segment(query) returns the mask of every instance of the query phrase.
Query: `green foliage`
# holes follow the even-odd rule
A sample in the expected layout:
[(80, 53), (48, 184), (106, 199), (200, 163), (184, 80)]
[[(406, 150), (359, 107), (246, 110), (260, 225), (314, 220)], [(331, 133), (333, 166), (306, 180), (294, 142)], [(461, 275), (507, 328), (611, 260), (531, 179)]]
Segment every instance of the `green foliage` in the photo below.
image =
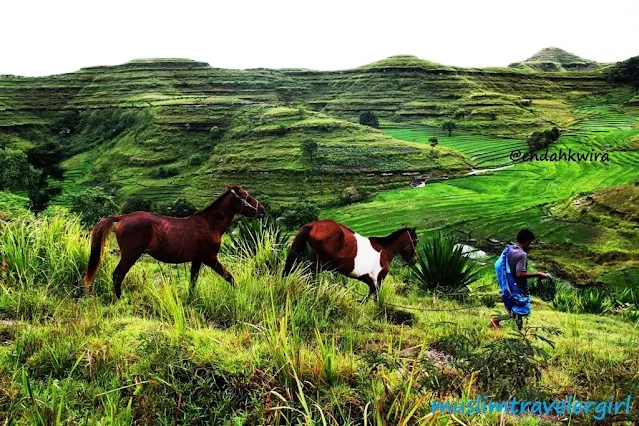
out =
[(212, 126), (209, 131), (209, 137), (214, 141), (218, 141), (222, 138), (223, 134), (223, 130), (221, 129), (217, 126)]
[(315, 158), (317, 154), (318, 149), (318, 145), (316, 141), (309, 139), (307, 139), (302, 142), (301, 147), (303, 157), (308, 160), (312, 162)]
[(282, 213), (278, 220), (280, 220), (283, 226), (290, 229), (298, 228), (307, 223), (317, 220), (320, 212), (319, 207), (311, 200), (300, 198), (296, 203), (282, 208)]
[(119, 207), (116, 203), (113, 196), (108, 194), (102, 187), (93, 187), (81, 193), (67, 194), (64, 201), (70, 205), (70, 210), (80, 216), (81, 223), (87, 227), (91, 227), (103, 218), (117, 214)]
[[(513, 332), (512, 337), (501, 338), (480, 349), (476, 355), (470, 358), (470, 370), (477, 373), (481, 389), (485, 392), (489, 391), (495, 399), (501, 398), (506, 399), (523, 390), (528, 389), (541, 379), (544, 363), (549, 357), (549, 353), (543, 348), (536, 345), (528, 335), (538, 338), (554, 347), (554, 343), (538, 333), (530, 333), (530, 328), (525, 328), (523, 332)], [(551, 329), (551, 334), (558, 334), (559, 330)]]
[(179, 198), (172, 203), (163, 203), (159, 204), (154, 208), (151, 209), (156, 213), (167, 216), (180, 217), (187, 217), (197, 213), (198, 209), (194, 204), (187, 200), (183, 198)]
[(606, 290), (598, 288), (590, 288), (582, 291), (581, 297), (582, 301), (581, 305), (584, 312), (589, 313), (603, 314), (611, 311), (613, 304), (609, 294)]
[(558, 140), (559, 136), (559, 132), (556, 126), (550, 130), (533, 132), (527, 139), (526, 142), (529, 148), (530, 152), (534, 152), (546, 148)]
[(0, 169), (0, 190), (16, 190), (28, 188), (29, 184), (36, 179), (37, 173), (33, 168), (28, 161), (27, 155), (21, 151), (8, 148), (4, 149), (0, 148), (0, 163), (2, 166)]
[(447, 131), (449, 137), (451, 136), (453, 129), (454, 131), (457, 127), (456, 123), (452, 121), (445, 121), (442, 125), (442, 130)]
[(584, 311), (583, 300), (580, 296), (579, 291), (571, 287), (560, 287), (557, 292), (553, 301), (553, 305), (557, 310), (565, 312), (576, 313), (580, 313)]
[[(275, 218), (269, 215), (259, 220), (241, 217), (238, 221), (236, 225), (232, 231), (228, 233), (229, 241), (224, 247), (225, 252), (229, 254), (235, 254), (246, 257), (254, 257), (258, 255), (258, 252), (266, 247), (276, 255), (276, 260), (280, 259), (282, 254), (288, 243), (290, 236)], [(269, 266), (275, 266), (275, 264)]]
[(162, 179), (171, 177), (176, 176), (180, 173), (180, 169), (176, 166), (159, 166), (153, 173), (153, 177)]
[(635, 56), (621, 62), (619, 62), (606, 72), (606, 77), (611, 83), (622, 84), (631, 84), (635, 89), (639, 89), (639, 56)]
[(206, 161), (206, 157), (204, 155), (200, 154), (194, 154), (189, 157), (188, 164), (192, 166), (197, 166), (202, 165)]
[(345, 188), (340, 195), (339, 200), (341, 205), (346, 205), (361, 201), (365, 197), (358, 190), (355, 186), (350, 186)]
[(433, 148), (438, 145), (438, 138), (434, 136), (432, 137), (430, 137), (428, 141), (431, 147)]
[(121, 207), (122, 213), (126, 214), (138, 211), (145, 211), (149, 212), (153, 211), (154, 207), (154, 203), (150, 200), (139, 196), (132, 196), (124, 201)]
[(359, 120), (359, 124), (364, 125), (375, 128), (379, 128), (379, 122), (377, 117), (373, 112), (367, 111), (363, 111), (365, 112), (360, 113)]
[(438, 291), (446, 293), (466, 291), (468, 285), (478, 278), (479, 271), (474, 261), (462, 253), (462, 245), (457, 245), (454, 238), (438, 233), (430, 238), (426, 238), (422, 244), (417, 250), (417, 261), (413, 268), (413, 275), (421, 291)]

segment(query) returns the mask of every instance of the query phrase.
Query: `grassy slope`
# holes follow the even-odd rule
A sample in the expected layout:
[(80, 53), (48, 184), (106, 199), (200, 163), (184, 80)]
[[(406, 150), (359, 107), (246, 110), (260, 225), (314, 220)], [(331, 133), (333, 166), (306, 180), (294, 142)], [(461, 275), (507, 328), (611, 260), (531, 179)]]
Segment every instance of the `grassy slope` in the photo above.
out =
[[(590, 116), (572, 130), (563, 134), (553, 150), (570, 149), (587, 153), (594, 149), (609, 152), (610, 163), (592, 162), (534, 162), (520, 163), (506, 169), (485, 174), (429, 184), (423, 188), (398, 190), (381, 194), (375, 197), (372, 202), (326, 211), (324, 215), (343, 222), (368, 235), (388, 233), (404, 222), (418, 226), (423, 233), (438, 229), (468, 231), (476, 238), (495, 238), (502, 241), (510, 241), (521, 227), (528, 226), (548, 245), (538, 253), (539, 258), (553, 263), (559, 272), (580, 283), (591, 282), (608, 268), (639, 261), (639, 254), (633, 247), (634, 234), (627, 236), (619, 235), (612, 244), (597, 244), (605, 230), (588, 223), (563, 222), (548, 216), (545, 206), (568, 198), (578, 193), (636, 181), (639, 177), (639, 170), (636, 166), (639, 156), (638, 152), (628, 149), (639, 132), (636, 128), (636, 116), (617, 113), (605, 107), (583, 105), (578, 112)], [(618, 261), (602, 262), (600, 255), (616, 250), (620, 245), (624, 255), (618, 257)], [(484, 149), (486, 153), (492, 155), (493, 151), (488, 143)], [(511, 162), (505, 154), (502, 163)], [(439, 138), (446, 144), (446, 136)], [(475, 152), (468, 148), (467, 153)]]
[[(123, 195), (139, 192), (160, 201), (183, 196), (203, 205), (223, 182), (259, 182), (254, 188), (271, 195), (275, 201), (292, 202), (302, 190), (325, 204), (335, 200), (343, 188), (335, 181), (358, 185), (371, 192), (394, 187), (406, 181), (399, 172), (410, 171), (448, 173), (465, 165), (451, 156), (435, 164), (424, 158), (421, 144), (413, 145), (390, 140), (359, 126), (349, 126), (363, 110), (372, 110), (385, 122), (439, 125), (447, 116), (457, 117), (461, 129), (493, 136), (522, 138), (531, 131), (552, 125), (567, 126), (580, 116), (570, 108), (575, 99), (588, 94), (615, 92), (597, 72), (566, 74), (540, 73), (509, 69), (467, 69), (443, 66), (411, 57), (394, 57), (359, 68), (337, 72), (319, 72), (304, 70), (226, 70), (187, 60), (141, 60), (113, 67), (92, 67), (70, 74), (38, 78), (0, 77), (0, 146), (13, 146), (25, 149), (49, 139), (59, 140), (70, 154), (80, 154), (65, 164), (69, 169), (66, 190), (77, 190), (82, 181), (99, 181), (109, 177), (124, 184)], [(320, 166), (307, 164), (300, 160), (299, 141), (307, 137), (319, 139), (322, 153)], [(179, 167), (179, 177), (157, 181), (153, 175), (159, 164)], [(76, 110), (81, 117), (67, 132), (62, 119)], [(208, 132), (214, 125), (222, 131), (222, 140), (212, 142)], [(203, 158), (196, 168), (191, 161), (192, 156)], [(295, 181), (296, 195), (286, 187)], [(276, 135), (279, 126), (286, 128), (286, 134)], [(257, 177), (251, 170), (259, 170)]]
[[(369, 423), (377, 412), (383, 419), (373, 424), (395, 425), (407, 419), (414, 406), (417, 418), (429, 415), (431, 400), (471, 398), (497, 393), (499, 373), (486, 388), (477, 375), (450, 360), (464, 358), (464, 341), (475, 350), (511, 336), (511, 327), (498, 333), (487, 326), (490, 316), (501, 308), (476, 307), (447, 312), (465, 306), (443, 299), (401, 293), (404, 272), (396, 267), (382, 289), (382, 301), (423, 309), (445, 310), (433, 312), (379, 311), (371, 304), (359, 305), (358, 296), (343, 287), (357, 288), (357, 283), (325, 274), (313, 282), (297, 274), (286, 280), (279, 278), (281, 263), (270, 273), (264, 262), (275, 254), (267, 242), (254, 258), (221, 258), (240, 283), (235, 291), (208, 269), (203, 270), (193, 299), (187, 301), (187, 270), (158, 264), (147, 257), (132, 269), (125, 283), (123, 300), (113, 302), (109, 274), (119, 259), (107, 249), (92, 296), (80, 297), (82, 269), (88, 258), (86, 235), (75, 223), (59, 217), (30, 224), (8, 224), (0, 236), (0, 251), (11, 267), (0, 276), (0, 421), (11, 418), (19, 424), (32, 424), (38, 412), (71, 423), (87, 420), (92, 424), (129, 424), (131, 418), (139, 422), (188, 421), (198, 424), (264, 424), (279, 421), (320, 421), (320, 409), (330, 424), (362, 424), (366, 405)], [(616, 317), (568, 314), (555, 311), (550, 305), (535, 300), (531, 326), (559, 327), (564, 333), (553, 338), (555, 348), (533, 342), (548, 351), (549, 359), (542, 364), (542, 381), (531, 383), (529, 399), (561, 399), (572, 393), (582, 400), (624, 399), (629, 392), (636, 396), (637, 352), (637, 327)], [(560, 424), (561, 417), (508, 417), (508, 424)], [(479, 425), (498, 424), (497, 415), (470, 416), (456, 415), (461, 421)], [(27, 372), (34, 399), (30, 398), (20, 370)], [(442, 414), (436, 424), (449, 424), (454, 418)], [(589, 420), (575, 415), (570, 421), (582, 424)], [(305, 418), (302, 394), (311, 414)], [(403, 317), (410, 324), (398, 325), (396, 320)]]

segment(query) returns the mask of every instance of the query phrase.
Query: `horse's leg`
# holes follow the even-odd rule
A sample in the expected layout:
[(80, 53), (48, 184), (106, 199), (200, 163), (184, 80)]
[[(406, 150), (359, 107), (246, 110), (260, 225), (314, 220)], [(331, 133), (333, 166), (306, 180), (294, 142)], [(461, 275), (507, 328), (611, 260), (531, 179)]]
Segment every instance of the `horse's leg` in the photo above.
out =
[(191, 265), (191, 273), (189, 291), (189, 296), (192, 292), (192, 291), (195, 287), (202, 263), (199, 261), (193, 261)]
[(374, 281), (370, 276), (366, 275), (361, 277), (360, 276), (359, 280), (367, 284), (369, 288), (369, 292), (366, 296), (360, 303), (361, 304), (365, 303), (372, 295), (374, 295), (378, 303), (379, 301), (379, 295), (377, 289), (376, 283)]
[(137, 256), (123, 253), (119, 262), (113, 273), (113, 277), (114, 289), (115, 294), (118, 299), (121, 297), (121, 285), (126, 275), (131, 268), (136, 262), (139, 258), (141, 254)]
[(233, 277), (229, 271), (224, 267), (216, 257), (211, 260), (203, 262), (211, 268), (221, 276), (228, 282), (233, 286), (235, 286), (235, 281)]

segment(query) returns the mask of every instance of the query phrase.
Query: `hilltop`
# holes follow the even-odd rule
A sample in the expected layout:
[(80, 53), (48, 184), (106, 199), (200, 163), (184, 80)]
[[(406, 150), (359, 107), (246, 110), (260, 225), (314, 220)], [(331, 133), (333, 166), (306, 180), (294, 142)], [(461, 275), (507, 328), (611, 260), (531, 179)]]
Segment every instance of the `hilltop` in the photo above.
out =
[(576, 55), (556, 47), (549, 47), (542, 49), (527, 59), (523, 61), (510, 64), (509, 67), (516, 68), (527, 68), (539, 71), (547, 72), (592, 70), (601, 68), (603, 64), (598, 63), (594, 61), (582, 58)]
[[(441, 126), (442, 121), (454, 119), (463, 133), (521, 139), (534, 130), (556, 126), (564, 129), (579, 118), (571, 109), (573, 99), (595, 93), (616, 93), (621, 89), (611, 86), (600, 72), (566, 73), (542, 73), (513, 69), (470, 69), (445, 66), (402, 54), (351, 70), (333, 71), (251, 69), (239, 70), (215, 68), (204, 62), (167, 58), (135, 60), (121, 65), (84, 68), (75, 73), (37, 78), (0, 76), (0, 145), (26, 149), (52, 139), (60, 143), (67, 153), (65, 191), (78, 191), (85, 182), (113, 181), (123, 185), (120, 197), (136, 194), (159, 199), (184, 196), (203, 205), (224, 182), (261, 181), (257, 188), (283, 203), (293, 202), (302, 192), (325, 204), (335, 203), (345, 186), (356, 185), (367, 193), (404, 185), (408, 174), (451, 174), (469, 167), (467, 161), (445, 148), (437, 148), (438, 155), (431, 159), (428, 147), (392, 138), (376, 130), (357, 124), (361, 111), (373, 111), (383, 124)], [(319, 142), (319, 158), (312, 164), (302, 158), (300, 143), (308, 138)], [(335, 185), (335, 175), (344, 176), (342, 185)]]

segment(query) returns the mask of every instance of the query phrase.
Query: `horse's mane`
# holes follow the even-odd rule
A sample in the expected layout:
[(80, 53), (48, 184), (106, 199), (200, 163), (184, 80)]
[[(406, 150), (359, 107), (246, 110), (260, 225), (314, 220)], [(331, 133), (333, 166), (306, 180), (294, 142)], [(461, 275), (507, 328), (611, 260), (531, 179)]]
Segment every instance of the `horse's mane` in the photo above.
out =
[(230, 192), (227, 190), (208, 206), (195, 214), (197, 215), (206, 214), (213, 210), (216, 210), (225, 198), (225, 196)]
[(381, 245), (386, 246), (394, 241), (401, 236), (402, 233), (410, 231), (409, 230), (409, 228), (401, 228), (384, 237), (371, 237), (368, 239), (373, 240), (374, 240), (380, 243)]

